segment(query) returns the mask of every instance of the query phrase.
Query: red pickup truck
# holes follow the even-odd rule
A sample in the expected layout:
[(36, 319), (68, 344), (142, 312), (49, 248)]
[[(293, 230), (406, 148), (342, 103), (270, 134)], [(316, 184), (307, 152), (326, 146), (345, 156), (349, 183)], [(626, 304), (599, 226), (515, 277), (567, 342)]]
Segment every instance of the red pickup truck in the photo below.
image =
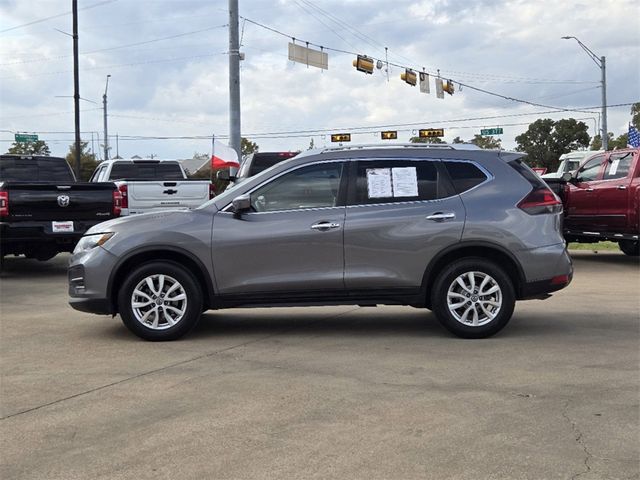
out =
[(569, 242), (591, 243), (606, 240), (617, 242), (624, 253), (633, 256), (639, 256), (640, 208), (640, 148), (630, 148), (597, 154), (585, 161), (565, 186), (562, 193), (565, 212), (564, 227), (565, 239)]

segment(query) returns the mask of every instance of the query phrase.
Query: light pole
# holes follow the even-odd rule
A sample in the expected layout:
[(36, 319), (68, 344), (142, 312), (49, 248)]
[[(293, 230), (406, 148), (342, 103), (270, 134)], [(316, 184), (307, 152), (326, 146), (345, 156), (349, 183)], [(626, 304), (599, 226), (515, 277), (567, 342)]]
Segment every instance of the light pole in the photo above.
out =
[(606, 96), (606, 60), (604, 56), (599, 57), (593, 52), (577, 38), (574, 36), (563, 36), (562, 39), (574, 39), (589, 56), (600, 69), (601, 71), (602, 104), (602, 123), (601, 134), (603, 150), (608, 150), (608, 138)]
[(105, 91), (103, 97), (103, 111), (104, 133), (104, 159), (107, 160), (109, 159), (108, 154), (109, 147), (108, 144), (108, 138), (107, 115), (107, 96), (108, 82), (111, 75), (110, 74), (106, 76), (106, 80)]

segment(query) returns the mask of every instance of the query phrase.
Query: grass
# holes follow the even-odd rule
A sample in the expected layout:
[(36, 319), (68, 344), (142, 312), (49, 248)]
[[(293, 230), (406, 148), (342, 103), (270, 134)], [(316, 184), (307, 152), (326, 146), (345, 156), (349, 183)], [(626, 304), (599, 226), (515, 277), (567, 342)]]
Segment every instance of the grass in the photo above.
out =
[(619, 248), (617, 242), (606, 241), (601, 242), (593, 243), (569, 243), (568, 247), (570, 251), (571, 250), (596, 251), (619, 251)]

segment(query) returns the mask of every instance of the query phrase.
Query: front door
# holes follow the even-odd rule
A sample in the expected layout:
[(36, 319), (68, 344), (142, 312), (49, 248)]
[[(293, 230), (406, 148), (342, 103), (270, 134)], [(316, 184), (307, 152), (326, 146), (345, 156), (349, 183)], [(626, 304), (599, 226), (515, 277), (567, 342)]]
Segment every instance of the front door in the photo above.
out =
[(605, 153), (591, 158), (579, 169), (576, 175), (577, 182), (568, 184), (569, 190), (568, 207), (566, 211), (565, 224), (565, 228), (591, 228), (598, 223), (598, 205), (596, 193), (595, 184), (601, 180), (602, 176), (602, 166), (605, 160)]
[(231, 211), (221, 211), (216, 214), (213, 222), (212, 251), (215, 278), (219, 294), (230, 294), (291, 293), (297, 295), (308, 293), (312, 295), (329, 290), (341, 292), (344, 288), (343, 228), (345, 216), (343, 174), (344, 162), (334, 161), (298, 168), (280, 175), (250, 192), (252, 210), (237, 216)]

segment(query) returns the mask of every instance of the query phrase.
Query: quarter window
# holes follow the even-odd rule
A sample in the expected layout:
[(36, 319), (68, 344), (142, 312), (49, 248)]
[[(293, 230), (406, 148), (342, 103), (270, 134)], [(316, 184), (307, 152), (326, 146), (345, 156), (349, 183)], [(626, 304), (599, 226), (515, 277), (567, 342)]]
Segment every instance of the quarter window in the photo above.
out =
[(355, 203), (360, 205), (369, 204), (432, 200), (451, 195), (448, 189), (439, 178), (439, 173), (435, 162), (427, 160), (379, 160), (375, 161), (358, 161), (355, 199)]
[(475, 165), (469, 162), (452, 162), (446, 161), (444, 163), (451, 179), (455, 189), (458, 194), (462, 193), (484, 182), (488, 177)]
[(251, 205), (256, 212), (267, 212), (313, 208), (333, 207), (338, 205), (338, 196), (342, 174), (343, 164), (336, 162), (315, 165), (301, 168), (277, 178), (266, 185), (259, 188), (251, 194)]

